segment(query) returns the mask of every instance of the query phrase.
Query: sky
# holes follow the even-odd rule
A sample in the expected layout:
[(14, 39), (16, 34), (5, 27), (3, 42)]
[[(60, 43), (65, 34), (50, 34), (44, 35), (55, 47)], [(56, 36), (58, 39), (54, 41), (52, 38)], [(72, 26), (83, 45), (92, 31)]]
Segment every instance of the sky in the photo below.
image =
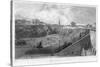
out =
[(21, 18), (31, 19), (29, 20), (34, 19), (38, 19), (46, 23), (53, 24), (58, 24), (60, 20), (60, 23), (63, 25), (68, 25), (72, 22), (74, 22), (78, 24), (92, 24), (96, 22), (96, 8), (94, 7), (78, 6), (66, 5), (68, 4), (64, 5), (66, 4), (51, 3), (40, 2), (26, 1), (14, 1), (14, 11), (15, 17), (16, 19)]

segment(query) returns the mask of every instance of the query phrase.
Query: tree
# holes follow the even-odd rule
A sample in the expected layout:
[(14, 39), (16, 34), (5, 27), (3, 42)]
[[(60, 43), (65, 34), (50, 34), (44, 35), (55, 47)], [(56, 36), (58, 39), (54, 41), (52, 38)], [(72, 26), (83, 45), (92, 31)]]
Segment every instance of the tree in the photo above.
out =
[(92, 25), (89, 24), (85, 25), (89, 28), (92, 28)]
[(32, 19), (32, 23), (37, 25), (40, 24), (40, 20), (38, 19)]
[(71, 26), (73, 27), (77, 25), (76, 24), (75, 22), (71, 22)]

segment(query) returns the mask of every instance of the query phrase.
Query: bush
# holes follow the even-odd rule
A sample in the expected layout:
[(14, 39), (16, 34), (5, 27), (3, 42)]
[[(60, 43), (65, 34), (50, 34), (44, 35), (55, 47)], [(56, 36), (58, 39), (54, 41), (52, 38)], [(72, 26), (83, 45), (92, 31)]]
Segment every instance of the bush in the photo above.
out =
[[(43, 27), (43, 25), (25, 25), (27, 26), (23, 25), (16, 25), (16, 31), (15, 29), (16, 39), (24, 38), (28, 38), (39, 37), (47, 36), (45, 35), (47, 34)], [(22, 27), (22, 28), (21, 29), (21, 27)]]
[(26, 45), (26, 42), (23, 40), (18, 40), (20, 41), (15, 41), (15, 45), (18, 46), (22, 46)]

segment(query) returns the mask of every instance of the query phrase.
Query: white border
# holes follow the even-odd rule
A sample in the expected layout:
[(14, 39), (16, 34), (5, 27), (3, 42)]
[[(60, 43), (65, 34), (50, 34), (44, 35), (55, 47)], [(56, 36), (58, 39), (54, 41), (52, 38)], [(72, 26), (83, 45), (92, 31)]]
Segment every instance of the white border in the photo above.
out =
[[(98, 53), (97, 52), (96, 56), (91, 56), (77, 57), (50, 57), (46, 58), (32, 59), (20, 59), (16, 60), (15, 57), (15, 25), (14, 21), (15, 23), (14, 10), (14, 1), (13, 4), (13, 15), (12, 13), (13, 17), (12, 21), (13, 19), (12, 26), (12, 66), (21, 66), (34, 65), (38, 65), (51, 64), (67, 63), (80, 62), (86, 62), (93, 61), (97, 61), (97, 57)], [(96, 12), (97, 10), (97, 6), (95, 5), (81, 5), (77, 4), (79, 5), (75, 4), (67, 4), (61, 3), (63, 4), (59, 3), (56, 3), (52, 2), (48, 3), (50, 2), (46, 2), (34, 1), (36, 3), (47, 3), (51, 4), (49, 3), (53, 4), (51, 3), (64, 5), (76, 6), (80, 6), (84, 7), (82, 6), (87, 7), (96, 7)], [(24, 0), (25, 1), (31, 1), (33, 0)], [(96, 18), (97, 16), (97, 11), (96, 13)], [(97, 22), (97, 17), (96, 20)], [(97, 48), (97, 43), (96, 46)], [(21, 0), (19, 0), (21, 1), (23, 1)]]
[(58, 57), (51, 57), (38, 59), (27, 59), (19, 60), (15, 60), (14, 66), (21, 66), (34, 65), (41, 65), (54, 64), (68, 63), (74, 63), (79, 62), (77, 63), (84, 62), (97, 61), (96, 56), (86, 56), (88, 57), (85, 56), (83, 57), (62, 57), (64, 58)]

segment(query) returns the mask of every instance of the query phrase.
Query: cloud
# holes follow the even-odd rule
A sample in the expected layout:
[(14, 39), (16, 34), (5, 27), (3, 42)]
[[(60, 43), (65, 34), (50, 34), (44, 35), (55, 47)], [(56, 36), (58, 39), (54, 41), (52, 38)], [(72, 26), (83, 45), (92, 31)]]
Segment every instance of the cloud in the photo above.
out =
[(52, 3), (54, 4), (49, 3), (51, 4), (45, 3), (39, 3), (31, 2), (27, 1), (29, 2), (23, 1), (25, 2), (16, 2), (15, 5), (15, 15), (20, 15), (25, 18), (25, 17), (28, 18), (32, 19), (37, 18), (46, 23), (53, 24), (58, 24), (59, 22), (60, 21), (62, 25), (64, 25), (69, 24), (73, 21), (77, 23), (81, 23), (84, 24), (91, 23), (89, 24), (96, 22), (96, 9), (91, 7), (91, 8), (89, 7), (85, 7), (73, 6), (65, 5), (67, 6), (63, 5), (60, 5)]
[[(66, 11), (65, 10), (59, 10), (59, 9), (57, 9), (55, 10), (55, 9), (50, 9), (50, 10), (42, 10), (42, 11), (38, 12), (35, 14), (36, 18), (39, 18), (41, 20), (47, 23), (50, 23), (50, 24), (58, 24), (60, 20), (60, 22), (63, 26), (64, 24), (69, 24), (70, 23), (70, 17), (71, 15), (69, 15), (69, 8), (67, 8), (68, 10), (66, 10)], [(66, 14), (61, 14), (66, 12)], [(63, 12), (61, 13), (61, 12)], [(64, 11), (65, 11), (65, 12)]]
[[(24, 4), (23, 6), (22, 3), (20, 6), (22, 7), (18, 8), (17, 6), (15, 14), (18, 15), (20, 15), (24, 17), (32, 19), (37, 18), (46, 23), (53, 24), (58, 24), (59, 22), (60, 21), (62, 25), (67, 24), (71, 23), (70, 22), (71, 17), (70, 16), (72, 15), (69, 15), (70, 9), (69, 8), (63, 9), (62, 9), (55, 5), (46, 5), (42, 4), (42, 6), (36, 6), (32, 8), (33, 7), (30, 8), (29, 9), (27, 4), (27, 8), (26, 6), (25, 8), (26, 5)], [(29, 6), (30, 7), (30, 4)]]
[(96, 8), (94, 7), (79, 7), (75, 6), (77, 7), (73, 7), (71, 11), (73, 12), (74, 16), (73, 22), (74, 21), (78, 23), (88, 24), (92, 24), (96, 22)]

